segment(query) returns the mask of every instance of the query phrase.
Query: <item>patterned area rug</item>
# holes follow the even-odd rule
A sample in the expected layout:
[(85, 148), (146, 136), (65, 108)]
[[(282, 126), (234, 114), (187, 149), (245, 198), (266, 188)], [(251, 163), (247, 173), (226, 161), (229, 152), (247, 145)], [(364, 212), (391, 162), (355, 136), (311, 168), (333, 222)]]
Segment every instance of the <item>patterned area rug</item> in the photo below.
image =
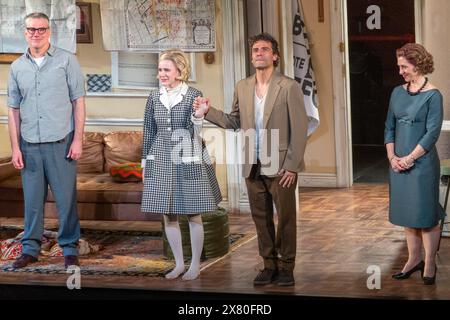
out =
[[(94, 245), (99, 245), (102, 249), (98, 252), (80, 256), (81, 274), (86, 275), (108, 275), (131, 276), (163, 276), (174, 267), (174, 262), (165, 258), (162, 253), (163, 249), (162, 232), (121, 231), (115, 230), (104, 230), (82, 229), (82, 234), (81, 238)], [(44, 256), (41, 254), (38, 262), (21, 269), (12, 269), (13, 260), (0, 260), (0, 273), (5, 272), (31, 272), (43, 274), (66, 274), (63, 257), (54, 257)], [(251, 235), (239, 234), (230, 234), (230, 252), (234, 250), (247, 240), (251, 238)], [(15, 226), (2, 226), (0, 229), (0, 240), (7, 239), (15, 236), (23, 230)], [(202, 261), (201, 269), (206, 268), (222, 257)]]

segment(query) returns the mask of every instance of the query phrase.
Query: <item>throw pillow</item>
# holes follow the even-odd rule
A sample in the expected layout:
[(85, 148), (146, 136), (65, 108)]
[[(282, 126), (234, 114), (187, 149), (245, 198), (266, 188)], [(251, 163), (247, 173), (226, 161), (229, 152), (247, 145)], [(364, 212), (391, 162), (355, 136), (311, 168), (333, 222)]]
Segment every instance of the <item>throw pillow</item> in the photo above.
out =
[(142, 181), (142, 166), (138, 163), (124, 163), (126, 164), (115, 165), (110, 167), (110, 174), (112, 178), (115, 182), (138, 182)]

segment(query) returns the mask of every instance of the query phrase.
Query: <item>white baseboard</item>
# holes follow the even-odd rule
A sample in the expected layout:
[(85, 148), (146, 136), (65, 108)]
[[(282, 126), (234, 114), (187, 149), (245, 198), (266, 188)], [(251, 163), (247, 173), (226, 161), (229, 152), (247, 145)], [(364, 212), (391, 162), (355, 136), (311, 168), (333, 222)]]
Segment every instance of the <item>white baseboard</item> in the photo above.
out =
[(241, 199), (239, 203), (239, 213), (248, 214), (250, 214), (250, 206), (248, 198), (244, 198), (246, 199)]
[(317, 187), (336, 188), (337, 186), (337, 178), (336, 174), (320, 173), (300, 173), (298, 179), (298, 185), (301, 187)]

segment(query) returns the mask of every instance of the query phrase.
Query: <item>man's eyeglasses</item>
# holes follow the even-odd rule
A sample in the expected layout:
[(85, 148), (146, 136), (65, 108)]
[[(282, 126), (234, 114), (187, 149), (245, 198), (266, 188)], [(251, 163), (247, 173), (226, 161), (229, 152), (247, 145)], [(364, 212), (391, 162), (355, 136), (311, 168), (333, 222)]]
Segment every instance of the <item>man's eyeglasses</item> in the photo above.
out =
[(49, 29), (48, 27), (44, 28), (45, 27), (40, 28), (36, 28), (28, 27), (26, 28), (27, 32), (31, 35), (34, 35), (37, 31), (39, 35), (40, 33), (41, 35), (45, 33), (47, 29)]

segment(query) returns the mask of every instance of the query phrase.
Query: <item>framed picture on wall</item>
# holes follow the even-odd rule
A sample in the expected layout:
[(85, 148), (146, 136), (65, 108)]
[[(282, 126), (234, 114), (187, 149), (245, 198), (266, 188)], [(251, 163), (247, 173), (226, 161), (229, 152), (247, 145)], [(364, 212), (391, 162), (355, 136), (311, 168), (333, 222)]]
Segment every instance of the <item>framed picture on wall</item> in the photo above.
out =
[(77, 43), (93, 43), (92, 28), (92, 8), (91, 3), (76, 2), (76, 14), (77, 18), (76, 31), (76, 39)]

